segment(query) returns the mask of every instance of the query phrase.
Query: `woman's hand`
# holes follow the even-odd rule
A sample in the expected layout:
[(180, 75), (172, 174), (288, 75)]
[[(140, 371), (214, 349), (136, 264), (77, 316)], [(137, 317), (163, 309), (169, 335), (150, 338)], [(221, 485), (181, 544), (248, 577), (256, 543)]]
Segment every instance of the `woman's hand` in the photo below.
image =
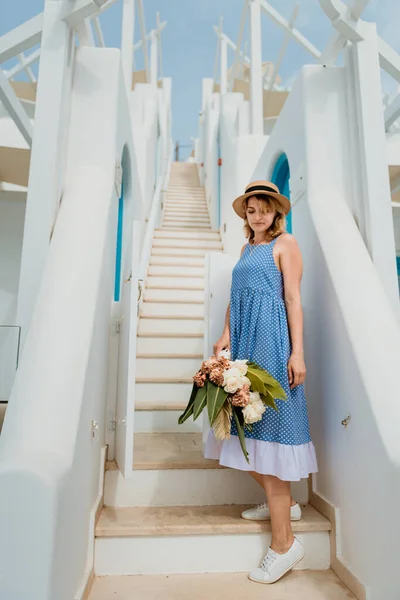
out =
[(306, 376), (306, 366), (304, 360), (303, 354), (292, 354), (289, 360), (288, 365), (288, 372), (290, 387), (290, 389), (293, 389), (299, 385), (303, 384), (305, 380)]
[(230, 349), (230, 336), (229, 332), (224, 332), (219, 340), (214, 344), (213, 348), (213, 352), (214, 356), (218, 357), (219, 353), (224, 349)]

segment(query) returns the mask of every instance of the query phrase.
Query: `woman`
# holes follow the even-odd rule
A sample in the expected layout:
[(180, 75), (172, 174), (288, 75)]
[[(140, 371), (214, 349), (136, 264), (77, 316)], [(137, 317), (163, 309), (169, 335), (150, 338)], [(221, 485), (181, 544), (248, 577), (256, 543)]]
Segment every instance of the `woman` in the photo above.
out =
[(285, 217), (290, 209), (290, 202), (275, 185), (267, 181), (257, 181), (248, 185), (244, 194), (233, 202), (234, 211), (243, 219), (248, 242), (242, 249), (240, 259), (233, 270), (230, 304), (227, 311), (224, 332), (214, 346), (215, 356), (224, 348), (230, 348), (232, 359), (249, 359), (269, 371), (281, 384), (287, 395), (287, 401), (277, 400), (278, 412), (268, 407), (261, 420), (253, 425), (252, 432), (245, 432), (250, 465), (244, 459), (234, 424), (230, 440), (217, 443), (211, 429), (206, 446), (205, 457), (219, 460), (221, 465), (249, 472), (265, 491), (269, 503), (243, 513), (243, 518), (258, 520), (271, 519), (272, 531), (271, 545), (260, 567), (250, 573), (249, 579), (262, 583), (275, 583), (304, 557), (304, 548), (292, 534), (291, 521), (301, 519), (301, 509), (291, 497), (290, 482), (304, 478), (317, 471), (315, 451), (310, 437), (306, 402), (303, 384), (306, 374), (303, 350), (303, 319), (300, 296), (300, 283), (302, 275), (302, 258), (297, 242), (293, 236), (285, 232)]

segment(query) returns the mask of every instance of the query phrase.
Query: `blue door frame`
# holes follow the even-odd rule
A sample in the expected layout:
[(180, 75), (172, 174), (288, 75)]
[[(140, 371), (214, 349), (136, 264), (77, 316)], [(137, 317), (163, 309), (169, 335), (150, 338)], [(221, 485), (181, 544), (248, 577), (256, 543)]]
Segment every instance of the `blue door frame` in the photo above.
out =
[[(290, 175), (290, 171), (288, 159), (285, 153), (282, 153), (277, 160), (274, 167), (273, 172), (271, 179), (274, 184), (277, 185), (281, 193), (290, 199), (290, 189), (289, 185)], [(289, 213), (286, 219), (286, 224), (288, 233), (292, 233), (292, 212)]]
[(114, 302), (119, 302), (121, 293), (121, 272), (122, 250), (123, 228), (124, 200), (124, 194), (123, 181), (121, 187), (121, 195), (119, 199), (118, 210), (117, 240), (116, 247), (116, 257), (115, 274), (114, 297)]

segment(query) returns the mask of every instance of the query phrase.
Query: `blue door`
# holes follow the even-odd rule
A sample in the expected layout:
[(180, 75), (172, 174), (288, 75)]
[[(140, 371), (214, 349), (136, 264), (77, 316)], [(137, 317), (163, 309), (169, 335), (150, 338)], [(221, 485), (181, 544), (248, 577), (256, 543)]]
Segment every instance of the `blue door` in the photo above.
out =
[[(290, 187), (289, 189), (290, 172), (288, 160), (286, 154), (282, 153), (275, 164), (271, 180), (276, 185), (277, 185), (281, 193), (290, 199)], [(292, 234), (292, 212), (290, 212), (287, 217), (286, 222), (288, 232)]]
[(119, 198), (118, 211), (117, 239), (116, 248), (116, 255), (115, 276), (114, 297), (114, 301), (118, 302), (120, 301), (121, 287), (121, 272), (122, 250), (123, 228), (124, 199), (123, 187), (123, 183), (122, 181), (121, 190), (121, 197)]

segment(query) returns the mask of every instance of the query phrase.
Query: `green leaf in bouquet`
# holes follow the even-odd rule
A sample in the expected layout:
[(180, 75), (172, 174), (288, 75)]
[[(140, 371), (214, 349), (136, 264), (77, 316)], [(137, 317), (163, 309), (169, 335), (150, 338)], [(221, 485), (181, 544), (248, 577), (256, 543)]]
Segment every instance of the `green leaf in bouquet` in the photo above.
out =
[(194, 402), (193, 411), (193, 420), (195, 421), (201, 413), (205, 407), (207, 403), (207, 388), (205, 385), (204, 387), (198, 388), (198, 391)]
[(266, 391), (260, 395), (261, 399), (264, 404), (265, 405), (270, 407), (277, 411), (278, 411), (278, 408), (275, 402), (275, 400), (268, 390), (264, 390)]
[(198, 388), (196, 384), (193, 384), (193, 386), (190, 398), (187, 406), (183, 414), (179, 417), (178, 422), (178, 424), (182, 424), (192, 415), (194, 407), (194, 403), (196, 398), (197, 392), (200, 388)]
[[(247, 462), (249, 463), (249, 453), (248, 455), (246, 444), (244, 432), (244, 420), (238, 414), (236, 407), (233, 407), (233, 417), (235, 421), (239, 439), (242, 451)], [(241, 409), (238, 410), (242, 413)]]
[(219, 413), (228, 395), (228, 394), (223, 388), (216, 385), (209, 380), (206, 382), (207, 388), (207, 404), (209, 420), (212, 426)]
[(277, 399), (286, 400), (286, 394), (279, 382), (268, 372), (260, 367), (255, 363), (249, 363), (248, 366), (247, 376), (251, 382), (251, 387), (252, 391), (256, 391), (262, 394), (266, 393), (268, 391), (273, 398)]

